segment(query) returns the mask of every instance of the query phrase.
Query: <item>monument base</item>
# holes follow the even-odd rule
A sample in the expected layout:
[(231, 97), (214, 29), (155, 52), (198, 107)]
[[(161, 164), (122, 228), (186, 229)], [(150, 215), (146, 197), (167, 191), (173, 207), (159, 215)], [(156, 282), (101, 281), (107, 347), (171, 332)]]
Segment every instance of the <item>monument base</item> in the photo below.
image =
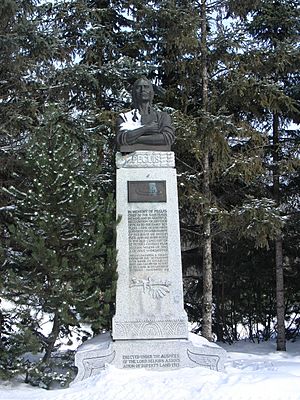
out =
[(81, 345), (78, 349), (75, 358), (75, 364), (78, 369), (78, 373), (74, 383), (99, 374), (104, 369), (107, 364), (113, 365), (118, 368), (130, 369), (130, 370), (143, 368), (149, 370), (168, 370), (201, 366), (213, 370), (220, 371), (224, 370), (224, 363), (226, 356), (226, 352), (222, 348), (215, 344), (209, 342), (205, 339), (194, 334), (189, 334), (189, 340), (183, 339), (157, 340), (121, 340), (113, 341), (110, 334), (106, 333), (97, 336)]

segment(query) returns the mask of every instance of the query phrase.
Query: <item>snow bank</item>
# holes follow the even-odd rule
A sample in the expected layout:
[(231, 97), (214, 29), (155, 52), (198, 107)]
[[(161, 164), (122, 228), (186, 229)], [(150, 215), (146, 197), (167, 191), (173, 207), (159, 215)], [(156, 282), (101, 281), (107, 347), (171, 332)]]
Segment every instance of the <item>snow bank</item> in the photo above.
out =
[(7, 400), (143, 400), (259, 400), (300, 400), (300, 341), (295, 343), (289, 343), (287, 352), (276, 352), (274, 342), (254, 344), (245, 341), (231, 346), (226, 345), (222, 346), (228, 351), (228, 358), (225, 372), (221, 373), (202, 368), (187, 368), (179, 370), (163, 372), (139, 370), (122, 370), (110, 366), (97, 377), (93, 377), (74, 385), (68, 389), (48, 391), (34, 388), (24, 384), (15, 385), (9, 384), (2, 384), (0, 388), (0, 400)]

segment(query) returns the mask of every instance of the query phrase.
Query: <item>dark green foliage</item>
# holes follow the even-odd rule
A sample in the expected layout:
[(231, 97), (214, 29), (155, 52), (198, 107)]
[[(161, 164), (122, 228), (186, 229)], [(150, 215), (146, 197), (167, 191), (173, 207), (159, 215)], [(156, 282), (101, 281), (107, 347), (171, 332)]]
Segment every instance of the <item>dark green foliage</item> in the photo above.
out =
[[(191, 321), (201, 329), (203, 222), (208, 215), (211, 223), (214, 279), (213, 330), (218, 340), (238, 340), (240, 326), (244, 327), (249, 337), (269, 339), (276, 331), (274, 238), (282, 234), (286, 292), (285, 311), (288, 337), (295, 337), (299, 331), (299, 132), (295, 124), (299, 124), (299, 48), (296, 41), (299, 28), (299, 9), (293, 0), (271, 1), (267, 0), (207, 2), (207, 61), (209, 84), (207, 108), (203, 108), (203, 60), (201, 49), (199, 1), (124, 1), (86, 0), (47, 2), (24, 0), (3, 0), (0, 6), (0, 197), (0, 288), (2, 301), (0, 305), (0, 377), (22, 372), (27, 374), (27, 382), (49, 388), (55, 382), (64, 381), (65, 370), (53, 356), (61, 338), (70, 338), (71, 332), (83, 332), (83, 323), (88, 323), (95, 334), (110, 327), (116, 283), (114, 189), (115, 118), (118, 112), (130, 107), (131, 83), (143, 73), (155, 84), (155, 106), (171, 113), (177, 133), (175, 148), (178, 175), (186, 307)], [(203, 187), (204, 157), (209, 151), (210, 191), (208, 196)], [(46, 335), (42, 328), (45, 318), (50, 319), (52, 331)], [(280, 177), (278, 194), (274, 194), (273, 175)], [(27, 352), (38, 354), (34, 362), (22, 357)], [(277, 124), (278, 142), (273, 141), (274, 120)], [(7, 306), (6, 299), (14, 301), (12, 307)]]
[[(113, 242), (113, 211), (112, 198), (102, 199), (98, 179), (100, 171), (97, 159), (97, 147), (92, 142), (87, 149), (82, 149), (75, 137), (73, 128), (66, 114), (59, 112), (52, 106), (44, 112), (44, 122), (37, 128), (38, 132), (28, 144), (26, 154), (25, 166), (31, 171), (31, 180), (25, 193), (11, 188), (10, 193), (16, 201), (15, 223), (10, 226), (10, 233), (16, 249), (8, 258), (8, 266), (5, 284), (18, 303), (38, 308), (43, 312), (57, 315), (61, 328), (76, 325), (78, 312), (85, 318), (96, 319), (99, 312), (101, 291), (109, 289), (115, 268), (112, 249), (106, 249), (107, 243), (110, 247)], [(107, 322), (102, 321), (103, 327), (107, 327)], [(110, 276), (109, 282), (104, 276)], [(110, 270), (110, 275), (104, 270)]]
[(53, 353), (51, 359), (46, 363), (39, 361), (29, 361), (25, 362), (25, 376), (26, 374), (25, 382), (30, 384), (34, 386), (38, 386), (42, 388), (49, 389), (58, 389), (68, 387), (68, 386), (76, 376), (76, 369), (74, 365), (74, 352), (72, 351)]
[(27, 321), (31, 320), (28, 312), (24, 312), (21, 319), (18, 312), (12, 309), (5, 311), (1, 308), (1, 332), (0, 355), (0, 379), (5, 379), (10, 378), (14, 375), (25, 371), (26, 367), (26, 363), (23, 357), (24, 353), (29, 352), (35, 353), (39, 350), (40, 346), (36, 336), (30, 330), (26, 325)]
[[(9, 248), (5, 251), (6, 261), (2, 267), (3, 296), (16, 304), (15, 323), (20, 326), (20, 335), (29, 333), (35, 342), (35, 351), (45, 351), (42, 361), (48, 363), (58, 338), (70, 335), (73, 328), (85, 321), (90, 323), (95, 333), (103, 329), (109, 329), (113, 312), (115, 271), (114, 230), (114, 204), (112, 196), (107, 193), (103, 198), (103, 186), (98, 158), (97, 141), (91, 140), (83, 145), (76, 137), (82, 137), (82, 127), (74, 122), (67, 112), (58, 111), (57, 106), (46, 106), (39, 126), (32, 131), (32, 135), (26, 146), (23, 159), (24, 169), (30, 173), (23, 191), (13, 187), (6, 191), (14, 201), (15, 209), (10, 211), (12, 222), (9, 226)], [(10, 357), (14, 356), (18, 338), (13, 324), (9, 331), (3, 332), (3, 350)], [(52, 324), (52, 330), (49, 336), (44, 335), (41, 327), (48, 315)], [(19, 348), (20, 354), (33, 350), (28, 340)], [(19, 367), (24, 368), (22, 362)], [(7, 362), (5, 357), (3, 363)]]
[[(290, 121), (299, 122), (299, 104), (297, 96), (293, 96), (299, 85), (297, 62), (299, 55), (295, 34), (299, 20), (295, 2), (244, 2), (226, 2), (227, 11), (243, 16), (243, 20), (229, 28), (222, 26), (221, 9), (217, 25), (216, 35), (212, 38), (208, 55), (211, 76), (209, 100), (210, 114), (202, 116), (192, 124), (185, 120), (186, 125), (193, 128), (186, 131), (180, 128), (177, 153), (180, 169), (180, 180), (182, 227), (182, 236), (189, 250), (200, 258), (202, 252), (197, 249), (201, 236), (202, 207), (207, 200), (201, 195), (203, 149), (208, 146), (211, 156), (211, 216), (213, 240), (215, 273), (224, 261), (219, 261), (220, 254), (228, 254), (230, 261), (242, 256), (238, 250), (245, 237), (251, 246), (263, 246), (271, 248), (266, 256), (266, 249), (247, 253), (259, 263), (259, 258), (268, 257), (273, 247), (272, 242), (285, 226), (284, 232), (289, 232), (292, 220), (298, 213), (298, 202), (288, 194), (289, 180), (298, 175), (299, 147), (297, 132), (285, 128)], [(274, 112), (280, 115), (280, 135), (276, 174), (280, 173), (280, 205), (273, 195), (272, 180), (275, 165), (271, 161), (275, 149), (268, 132), (272, 128)], [(202, 293), (201, 261), (195, 272), (199, 273), (194, 286), (188, 278), (189, 285), (186, 298), (192, 320), (201, 321), (201, 314), (196, 312)], [(229, 313), (220, 327), (219, 314), (226, 297), (219, 295), (218, 282), (215, 276), (215, 330), (219, 339), (224, 335), (230, 337), (226, 330), (226, 325), (235, 326), (243, 321), (240, 314), (232, 323)], [(277, 15), (276, 30), (262, 28), (264, 17), (267, 24), (275, 20)], [(239, 297), (235, 303), (230, 302), (230, 313), (237, 309), (241, 301)], [(259, 36), (259, 27), (269, 33), (269, 39)], [(261, 322), (255, 310), (250, 320)], [(283, 245), (286, 255), (290, 245), (286, 240)], [(184, 263), (188, 276), (191, 265)], [(284, 40), (278, 32), (287, 32)], [(253, 286), (252, 292), (260, 291), (259, 287)], [(275, 301), (275, 295), (266, 297), (271, 301)], [(244, 289), (239, 284), (238, 289), (241, 294)], [(198, 263), (193, 259), (192, 268)], [(275, 270), (269, 269), (270, 274), (275, 274)], [(299, 300), (299, 288), (295, 297)], [(241, 309), (248, 310), (245, 303)], [(229, 274), (233, 271), (228, 264)], [(269, 306), (263, 301), (266, 310)], [(245, 274), (251, 276), (248, 269)], [(276, 318), (273, 312), (271, 320)], [(248, 12), (251, 18), (246, 18)], [(249, 265), (242, 264), (247, 269)]]

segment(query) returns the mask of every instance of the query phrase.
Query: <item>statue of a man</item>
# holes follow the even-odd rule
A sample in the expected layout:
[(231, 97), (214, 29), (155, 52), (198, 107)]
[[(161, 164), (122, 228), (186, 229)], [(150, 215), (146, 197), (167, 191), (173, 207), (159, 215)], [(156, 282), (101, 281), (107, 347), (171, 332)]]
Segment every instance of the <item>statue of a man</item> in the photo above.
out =
[(148, 150), (169, 151), (175, 140), (175, 135), (170, 116), (164, 112), (157, 111), (152, 108), (152, 103), (154, 95), (153, 87), (150, 81), (143, 77), (134, 82), (132, 93), (133, 107), (131, 111), (120, 114), (117, 120), (117, 143), (121, 152), (131, 152), (137, 150)]

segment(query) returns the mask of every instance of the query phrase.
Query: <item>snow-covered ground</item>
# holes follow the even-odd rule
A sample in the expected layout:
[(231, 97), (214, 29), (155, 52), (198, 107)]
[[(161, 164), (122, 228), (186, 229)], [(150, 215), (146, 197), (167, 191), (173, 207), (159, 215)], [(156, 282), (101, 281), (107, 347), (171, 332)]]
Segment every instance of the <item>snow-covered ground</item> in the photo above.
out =
[(222, 346), (228, 353), (225, 372), (215, 372), (201, 367), (162, 372), (141, 370), (123, 370), (109, 367), (97, 377), (93, 377), (74, 385), (68, 389), (48, 391), (23, 384), (1, 383), (0, 388), (0, 400), (7, 400), (218, 400), (300, 400), (300, 341), (293, 343), (288, 343), (288, 352), (276, 352), (276, 346), (274, 342), (266, 342), (257, 344), (241, 341), (231, 346), (227, 345)]

